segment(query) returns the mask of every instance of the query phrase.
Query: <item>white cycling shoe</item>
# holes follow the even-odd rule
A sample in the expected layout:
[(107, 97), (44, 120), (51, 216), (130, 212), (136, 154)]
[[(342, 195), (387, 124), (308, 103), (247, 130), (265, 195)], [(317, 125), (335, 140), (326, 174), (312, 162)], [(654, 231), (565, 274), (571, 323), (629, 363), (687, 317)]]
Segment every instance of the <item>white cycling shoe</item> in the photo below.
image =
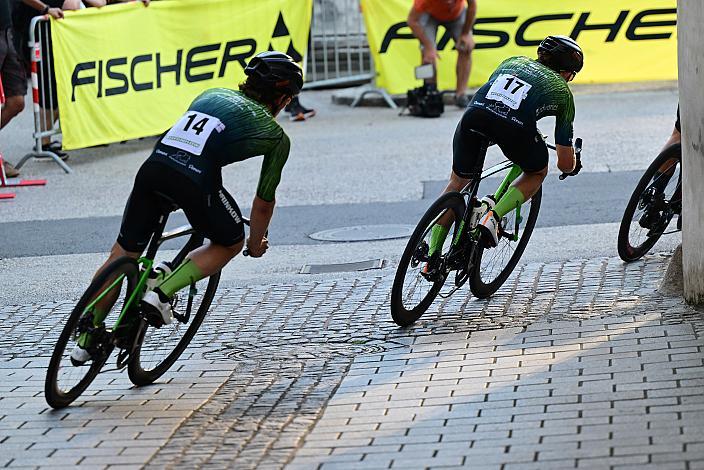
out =
[(70, 358), (72, 365), (79, 366), (83, 365), (91, 359), (91, 355), (88, 351), (77, 344), (73, 349), (71, 353)]
[(147, 279), (146, 284), (146, 291), (151, 291), (155, 289), (172, 271), (170, 263), (162, 261), (153, 268)]
[(498, 245), (500, 221), (493, 210), (486, 213), (483, 217), (478, 227), (480, 231), (481, 237), (489, 247), (495, 247)]
[(149, 324), (158, 328), (159, 327), (170, 324), (173, 320), (173, 314), (171, 306), (169, 302), (162, 302), (158, 294), (154, 291), (148, 291), (142, 299), (142, 307)]

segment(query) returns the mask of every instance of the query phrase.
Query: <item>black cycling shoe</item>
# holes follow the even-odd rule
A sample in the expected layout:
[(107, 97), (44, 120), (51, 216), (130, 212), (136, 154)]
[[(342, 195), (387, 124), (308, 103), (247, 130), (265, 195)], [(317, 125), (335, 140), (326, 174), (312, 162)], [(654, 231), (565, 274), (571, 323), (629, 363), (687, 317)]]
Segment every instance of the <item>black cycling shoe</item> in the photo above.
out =
[(436, 282), (442, 280), (442, 265), (441, 258), (440, 254), (436, 252), (431, 256), (421, 271), (421, 275), (427, 280), (431, 282)]
[(650, 207), (642, 216), (639, 221), (639, 225), (643, 228), (647, 229), (652, 230), (662, 218), (660, 213), (656, 210), (652, 210)]

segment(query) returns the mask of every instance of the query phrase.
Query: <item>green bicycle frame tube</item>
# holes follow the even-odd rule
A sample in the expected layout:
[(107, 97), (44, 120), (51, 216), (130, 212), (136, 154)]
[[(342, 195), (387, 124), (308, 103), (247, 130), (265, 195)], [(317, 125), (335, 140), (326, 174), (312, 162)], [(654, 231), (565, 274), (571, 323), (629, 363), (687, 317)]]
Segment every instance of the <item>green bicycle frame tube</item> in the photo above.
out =
[(498, 203), (498, 201), (503, 195), (511, 184), (515, 181), (517, 177), (521, 175), (522, 171), (520, 167), (516, 164), (514, 164), (506, 175), (494, 194), (494, 197)]
[(130, 296), (122, 310), (113, 328), (117, 328), (122, 321), (126, 313), (130, 308), (137, 297), (142, 293), (153, 264), (153, 260), (143, 257), (137, 261), (143, 266), (143, 270), (137, 285)]
[[(141, 258), (137, 261), (143, 266), (143, 271), (138, 283), (131, 295), (125, 304), (113, 328), (117, 328), (121, 322), (124, 316), (131, 306), (137, 295), (142, 290), (145, 285), (153, 263), (153, 261), (147, 258)], [(125, 277), (123, 273), (117, 278), (94, 300), (85, 308), (85, 311), (89, 311), (94, 308), (96, 304), (106, 296), (112, 289), (120, 284)], [(102, 323), (109, 312), (108, 310), (102, 318), (94, 316), (93, 321), (93, 325), (96, 327)]]

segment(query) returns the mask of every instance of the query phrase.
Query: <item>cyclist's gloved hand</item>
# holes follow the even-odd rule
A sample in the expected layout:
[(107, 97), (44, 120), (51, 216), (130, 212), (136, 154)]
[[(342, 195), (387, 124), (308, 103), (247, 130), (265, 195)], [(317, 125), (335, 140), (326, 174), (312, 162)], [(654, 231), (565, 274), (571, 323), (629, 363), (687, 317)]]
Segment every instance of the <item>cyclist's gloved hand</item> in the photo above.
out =
[(567, 175), (571, 176), (575, 176), (581, 171), (582, 167), (581, 159), (579, 155), (577, 155), (576, 158), (576, 162), (574, 170)]
[(575, 144), (575, 167), (571, 172), (567, 173), (562, 173), (558, 179), (563, 180), (569, 176), (575, 176), (581, 171), (582, 167), (581, 159), (582, 143), (582, 139), (577, 137)]
[(250, 256), (256, 258), (260, 257), (264, 255), (268, 248), (268, 241), (266, 237), (263, 237), (260, 243), (258, 244), (250, 239), (247, 240), (247, 256)]

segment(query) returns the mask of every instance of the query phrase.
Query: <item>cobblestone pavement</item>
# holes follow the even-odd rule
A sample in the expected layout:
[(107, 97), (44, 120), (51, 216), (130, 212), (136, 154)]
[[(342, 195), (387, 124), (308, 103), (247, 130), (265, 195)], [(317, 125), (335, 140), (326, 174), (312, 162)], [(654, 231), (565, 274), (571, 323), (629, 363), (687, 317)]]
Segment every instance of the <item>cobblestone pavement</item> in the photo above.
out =
[(669, 258), (656, 255), (629, 266), (610, 258), (524, 265), (491, 300), (474, 300), (463, 290), (435, 305), (413, 328), (399, 329), (390, 321), (387, 304), (393, 273), (286, 285), (257, 285), (218, 292), (213, 310), (185, 356), (161, 382), (150, 387), (132, 388), (124, 373), (103, 373), (75, 405), (59, 412), (49, 411), (43, 399), (44, 368), (71, 302), (0, 307), (0, 466), (24, 467), (84, 465), (93, 468), (126, 466), (141, 467), (284, 467), (373, 467), (468, 465), (479, 468), (653, 467), (662, 468), (704, 468), (704, 399), (699, 391), (704, 382), (704, 350), (699, 334), (704, 330), (702, 316), (677, 299), (655, 293)]

